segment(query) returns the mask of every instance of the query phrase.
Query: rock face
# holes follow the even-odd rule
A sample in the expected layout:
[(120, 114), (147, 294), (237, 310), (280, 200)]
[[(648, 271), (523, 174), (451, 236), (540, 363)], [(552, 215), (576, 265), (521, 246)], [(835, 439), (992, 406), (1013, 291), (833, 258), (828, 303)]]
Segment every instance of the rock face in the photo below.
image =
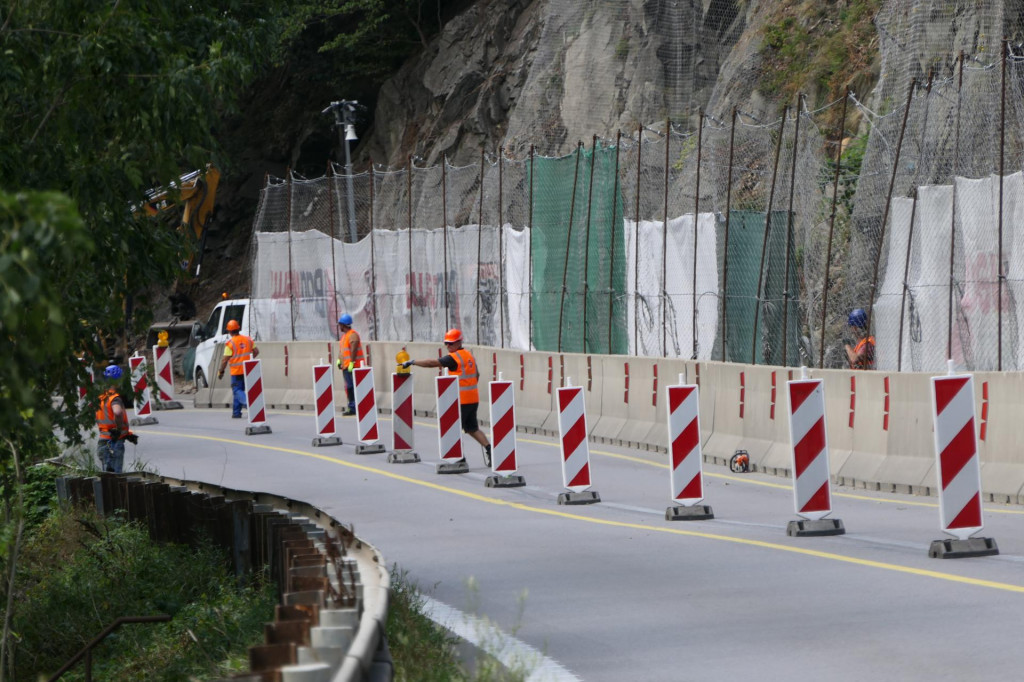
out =
[(381, 89), (373, 131), (359, 155), (392, 166), (403, 166), (410, 152), (432, 165), (444, 154), (454, 166), (476, 161), (482, 148), (492, 151), (500, 146), (523, 155), (532, 143), (540, 154), (560, 155), (593, 135), (612, 138), (618, 130), (629, 131), (670, 118), (676, 123), (694, 122), (700, 109), (720, 114), (728, 110), (734, 93), (751, 102), (751, 70), (756, 68), (758, 4), (728, 0), (711, 0), (701, 5), (673, 0), (481, 0), (447, 25), (425, 53), (409, 63)]

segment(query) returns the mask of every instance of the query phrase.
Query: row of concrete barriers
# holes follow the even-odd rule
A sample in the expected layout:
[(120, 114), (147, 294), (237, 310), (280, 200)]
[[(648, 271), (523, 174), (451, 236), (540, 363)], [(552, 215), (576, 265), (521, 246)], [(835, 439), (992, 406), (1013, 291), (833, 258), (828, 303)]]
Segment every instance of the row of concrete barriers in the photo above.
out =
[[(790, 378), (800, 378), (800, 369), (675, 359), (560, 353), (473, 347), (483, 384), (499, 376), (512, 381), (516, 390), (516, 415), (520, 431), (558, 435), (555, 389), (568, 383), (585, 388), (588, 427), (592, 441), (666, 453), (667, 447), (665, 387), (684, 381), (700, 385), (700, 418), (705, 461), (726, 465), (736, 450), (747, 450), (752, 470), (789, 477), (791, 469), (785, 385)], [(825, 379), (826, 419), (832, 476), (839, 485), (933, 496), (937, 491), (929, 374), (814, 369), (809, 376)], [(976, 414), (984, 500), (1016, 504), (1024, 504), (1024, 454), (1014, 447), (1024, 440), (1024, 420), (1019, 419), (1020, 396), (1024, 394), (1024, 373), (1014, 372), (976, 373)], [(312, 366), (337, 359), (337, 342), (260, 343), (266, 405), (271, 409), (313, 409)], [(413, 359), (441, 356), (442, 344), (371, 342), (367, 344), (370, 365), (374, 367), (378, 410), (391, 411), (390, 374), (396, 370), (395, 354), (404, 347)], [(434, 371), (415, 368), (414, 406), (418, 415), (434, 414)], [(222, 407), (231, 404), (227, 378), (197, 392), (196, 407)], [(335, 394), (338, 406), (345, 403), (345, 391), (338, 371)], [(479, 417), (486, 423), (485, 408)]]

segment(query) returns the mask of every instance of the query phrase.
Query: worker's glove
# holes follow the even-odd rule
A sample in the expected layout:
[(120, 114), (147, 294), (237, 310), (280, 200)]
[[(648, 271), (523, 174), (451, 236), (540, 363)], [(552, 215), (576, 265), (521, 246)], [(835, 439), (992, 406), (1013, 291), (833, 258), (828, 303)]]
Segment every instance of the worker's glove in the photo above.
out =
[(217, 378), (219, 379), (223, 379), (224, 374), (223, 370), (222, 370), (218, 372)]
[(139, 441), (139, 438), (137, 434), (129, 432), (130, 433), (126, 436), (126, 440), (133, 444), (137, 445)]
[(355, 367), (354, 362), (350, 361), (348, 364), (347, 369), (350, 373), (354, 371)]
[(407, 368), (413, 365), (414, 365), (415, 361), (413, 360), (408, 360), (400, 364), (403, 368)]
[(342, 358), (337, 359), (337, 360), (335, 364), (337, 368), (337, 369), (342, 370), (343, 368), (343, 363), (341, 359)]

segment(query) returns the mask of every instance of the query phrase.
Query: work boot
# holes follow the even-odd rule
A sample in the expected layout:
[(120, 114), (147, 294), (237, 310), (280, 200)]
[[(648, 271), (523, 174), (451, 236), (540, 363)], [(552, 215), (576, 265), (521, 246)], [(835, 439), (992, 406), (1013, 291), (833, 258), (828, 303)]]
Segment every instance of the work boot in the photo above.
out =
[(491, 445), (487, 444), (484, 448), (484, 452), (483, 454), (485, 465), (486, 467), (490, 468), (492, 464), (492, 454)]
[(342, 412), (342, 416), (354, 416), (356, 413), (354, 409), (350, 407), (346, 407)]

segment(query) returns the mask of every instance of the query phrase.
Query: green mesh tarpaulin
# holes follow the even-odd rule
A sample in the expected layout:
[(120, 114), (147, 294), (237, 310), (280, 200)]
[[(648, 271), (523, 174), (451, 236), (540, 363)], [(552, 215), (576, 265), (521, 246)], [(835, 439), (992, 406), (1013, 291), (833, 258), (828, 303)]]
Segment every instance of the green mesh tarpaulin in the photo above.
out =
[[(783, 287), (785, 277), (786, 234), (789, 215), (783, 211), (773, 211), (764, 260), (764, 278), (761, 285), (760, 310), (757, 316), (757, 335), (755, 343), (754, 328), (758, 297), (759, 277), (765, 228), (765, 213), (733, 210), (729, 218), (728, 275), (726, 290), (726, 361), (793, 366), (800, 364), (799, 355), (798, 284), (795, 246), (791, 245), (788, 290)], [(785, 295), (788, 294), (788, 337), (786, 353), (789, 362), (782, 362), (783, 344), (782, 333)], [(720, 241), (724, 241), (724, 229), (720, 229)]]
[(542, 350), (620, 354), (628, 352), (625, 291), (626, 281), (622, 199), (616, 176), (614, 148), (600, 147), (596, 151), (580, 149), (577, 153), (558, 159), (536, 158), (533, 165), (533, 216), (531, 236), (532, 280), (532, 339), (535, 348)]

